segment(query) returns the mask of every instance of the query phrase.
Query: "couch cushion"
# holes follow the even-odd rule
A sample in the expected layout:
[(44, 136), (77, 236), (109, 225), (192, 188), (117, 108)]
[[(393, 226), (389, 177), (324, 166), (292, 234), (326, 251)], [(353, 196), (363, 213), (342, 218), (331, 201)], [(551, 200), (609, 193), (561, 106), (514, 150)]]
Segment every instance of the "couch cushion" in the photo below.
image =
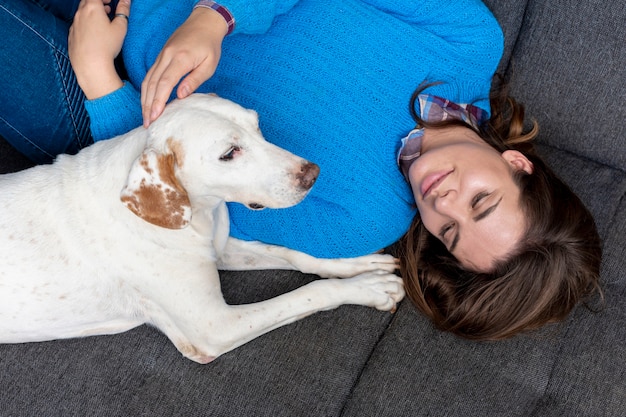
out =
[(566, 322), (506, 341), (489, 343), (466, 341), (435, 330), (411, 305), (404, 301), (385, 336), (378, 345), (360, 379), (344, 411), (344, 417), (425, 416), (465, 417), (470, 416), (544, 417), (551, 416), (621, 416), (626, 408), (626, 348), (623, 342), (626, 337), (626, 294), (622, 286), (617, 292), (609, 286), (605, 310), (597, 313), (578, 307)]
[(502, 74), (506, 73), (511, 55), (520, 32), (523, 22), (528, 0), (512, 0), (508, 1), (494, 0), (485, 0), (484, 2), (494, 15), (498, 21), (504, 33), (505, 45), (503, 55), (499, 67), (497, 71)]
[(600, 0), (563, 0), (558, 2), (544, 1), (530, 1), (525, 15), (524, 24), (512, 57), (512, 91), (514, 96), (527, 106), (528, 113), (538, 121), (542, 130), (541, 140), (555, 147), (568, 150), (620, 169), (626, 169), (626, 153), (624, 149), (626, 130), (626, 72), (623, 67), (626, 62), (626, 27), (624, 20), (626, 13), (626, 3)]
[(551, 327), (531, 337), (523, 337), (496, 343), (467, 341), (437, 330), (405, 300), (404, 301), (387, 332), (377, 347), (361, 377), (345, 410), (344, 416), (350, 417), (415, 416), (487, 416), (527, 417), (542, 398), (550, 379), (553, 364), (560, 350), (562, 327)]
[(554, 364), (549, 383), (542, 399), (537, 405), (532, 416), (543, 417), (584, 416), (625, 416), (626, 407), (626, 347), (624, 343), (626, 337), (626, 290), (624, 286), (606, 285), (606, 308), (595, 314), (582, 308), (575, 311), (569, 321), (567, 330), (563, 336), (562, 347)]

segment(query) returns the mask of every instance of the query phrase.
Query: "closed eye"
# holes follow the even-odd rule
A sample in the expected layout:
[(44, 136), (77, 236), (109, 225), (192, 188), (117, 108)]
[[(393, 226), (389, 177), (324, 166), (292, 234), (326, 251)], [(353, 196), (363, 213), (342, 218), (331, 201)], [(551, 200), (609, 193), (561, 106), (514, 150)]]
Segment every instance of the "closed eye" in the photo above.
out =
[[(472, 209), (476, 209), (480, 203), (492, 194), (488, 192), (484, 191), (476, 194), (471, 201), (471, 205)], [(439, 233), (439, 237), (440, 237), (442, 241), (444, 240), (446, 235), (453, 229), (455, 223), (451, 222), (445, 224), (441, 229)]]
[(472, 209), (475, 209), (476, 207), (481, 201), (490, 196), (490, 193), (486, 192), (481, 192), (477, 194), (476, 194), (472, 200), (471, 205)]
[(229, 161), (233, 159), (236, 153), (240, 151), (242, 149), (238, 146), (232, 146), (229, 150), (220, 156), (219, 160), (224, 161)]
[[(494, 204), (487, 208), (482, 212), (473, 217), (473, 221), (476, 222), (480, 221), (484, 219), (496, 210), (503, 198), (501, 196)], [(476, 209), (480, 204), (484, 200), (491, 196), (493, 193), (486, 192), (482, 192), (475, 195), (471, 202), (472, 209)], [(444, 225), (439, 232), (439, 236), (441, 240), (445, 245), (446, 237), (456, 225), (453, 221)], [(456, 233), (448, 240), (452, 240), (447, 250), (451, 253), (455, 250), (460, 238), (460, 231), (456, 229)]]
[(443, 240), (444, 240), (447, 233), (453, 228), (454, 224), (453, 222), (449, 222), (451, 223), (446, 223), (441, 229), (439, 233), (439, 237)]

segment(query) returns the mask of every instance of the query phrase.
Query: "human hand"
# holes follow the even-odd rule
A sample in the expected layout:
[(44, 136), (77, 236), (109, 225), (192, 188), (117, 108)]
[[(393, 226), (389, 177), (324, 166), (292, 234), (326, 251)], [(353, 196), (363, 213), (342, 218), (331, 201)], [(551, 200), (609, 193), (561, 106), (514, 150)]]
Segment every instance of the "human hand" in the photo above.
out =
[(127, 32), (128, 19), (123, 16), (129, 16), (130, 10), (130, 0), (120, 0), (116, 9), (116, 16), (111, 21), (108, 16), (111, 10), (110, 0), (81, 0), (69, 31), (68, 44), (68, 50), (70, 61), (76, 75), (78, 83), (88, 99), (94, 99), (109, 94), (124, 85), (115, 68), (114, 60), (120, 52)]
[(177, 89), (177, 98), (183, 98), (188, 96), (213, 75), (217, 67), (221, 53), (221, 44), (228, 31), (228, 25), (222, 16), (217, 12), (209, 8), (199, 7), (194, 10), (186, 21), (174, 32), (165, 45), (151, 68), (146, 75), (141, 87), (141, 98), (143, 119), (145, 128), (161, 114), (174, 87), (179, 81), (184, 76)]

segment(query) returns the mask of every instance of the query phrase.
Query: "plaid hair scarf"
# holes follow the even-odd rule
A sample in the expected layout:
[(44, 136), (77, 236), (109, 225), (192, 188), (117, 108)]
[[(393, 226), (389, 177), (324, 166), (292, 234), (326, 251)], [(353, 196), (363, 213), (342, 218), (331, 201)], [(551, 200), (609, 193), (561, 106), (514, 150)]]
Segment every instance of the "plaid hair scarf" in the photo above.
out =
[[(475, 128), (488, 119), (488, 113), (484, 110), (476, 106), (469, 104), (457, 104), (446, 99), (437, 96), (426, 94), (420, 94), (418, 97), (420, 109), (420, 117), (424, 120), (431, 122), (437, 122), (452, 119), (460, 120)], [(421, 148), (424, 130), (421, 128), (416, 128), (409, 133), (402, 141), (397, 157), (397, 162), (404, 176), (408, 180), (408, 174), (410, 166), (421, 155)]]

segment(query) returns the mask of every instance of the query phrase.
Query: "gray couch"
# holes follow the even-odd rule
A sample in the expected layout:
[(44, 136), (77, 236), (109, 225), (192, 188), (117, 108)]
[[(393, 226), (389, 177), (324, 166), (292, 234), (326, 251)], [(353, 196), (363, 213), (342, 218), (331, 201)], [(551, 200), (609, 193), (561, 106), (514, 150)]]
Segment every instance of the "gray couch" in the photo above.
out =
[[(606, 293), (606, 307), (597, 313), (578, 307), (566, 322), (502, 342), (480, 343), (467, 341), (439, 332), (406, 301), (394, 315), (362, 307), (348, 306), (319, 314), (267, 334), (203, 367), (182, 358), (162, 333), (144, 326), (120, 335), (22, 345), (0, 345), (0, 416), (347, 416), (626, 416), (626, 121), (626, 2), (622, 0), (489, 0), (489, 4), (506, 33), (506, 54), (500, 69), (513, 72), (513, 93), (541, 125), (541, 152), (594, 212), (604, 244), (603, 283)], [(223, 272), (223, 289), (229, 303), (245, 303), (267, 298), (300, 286), (316, 277), (290, 272)], [(0, 169), (4, 172), (23, 168), (29, 164), (4, 143), (0, 154)]]

